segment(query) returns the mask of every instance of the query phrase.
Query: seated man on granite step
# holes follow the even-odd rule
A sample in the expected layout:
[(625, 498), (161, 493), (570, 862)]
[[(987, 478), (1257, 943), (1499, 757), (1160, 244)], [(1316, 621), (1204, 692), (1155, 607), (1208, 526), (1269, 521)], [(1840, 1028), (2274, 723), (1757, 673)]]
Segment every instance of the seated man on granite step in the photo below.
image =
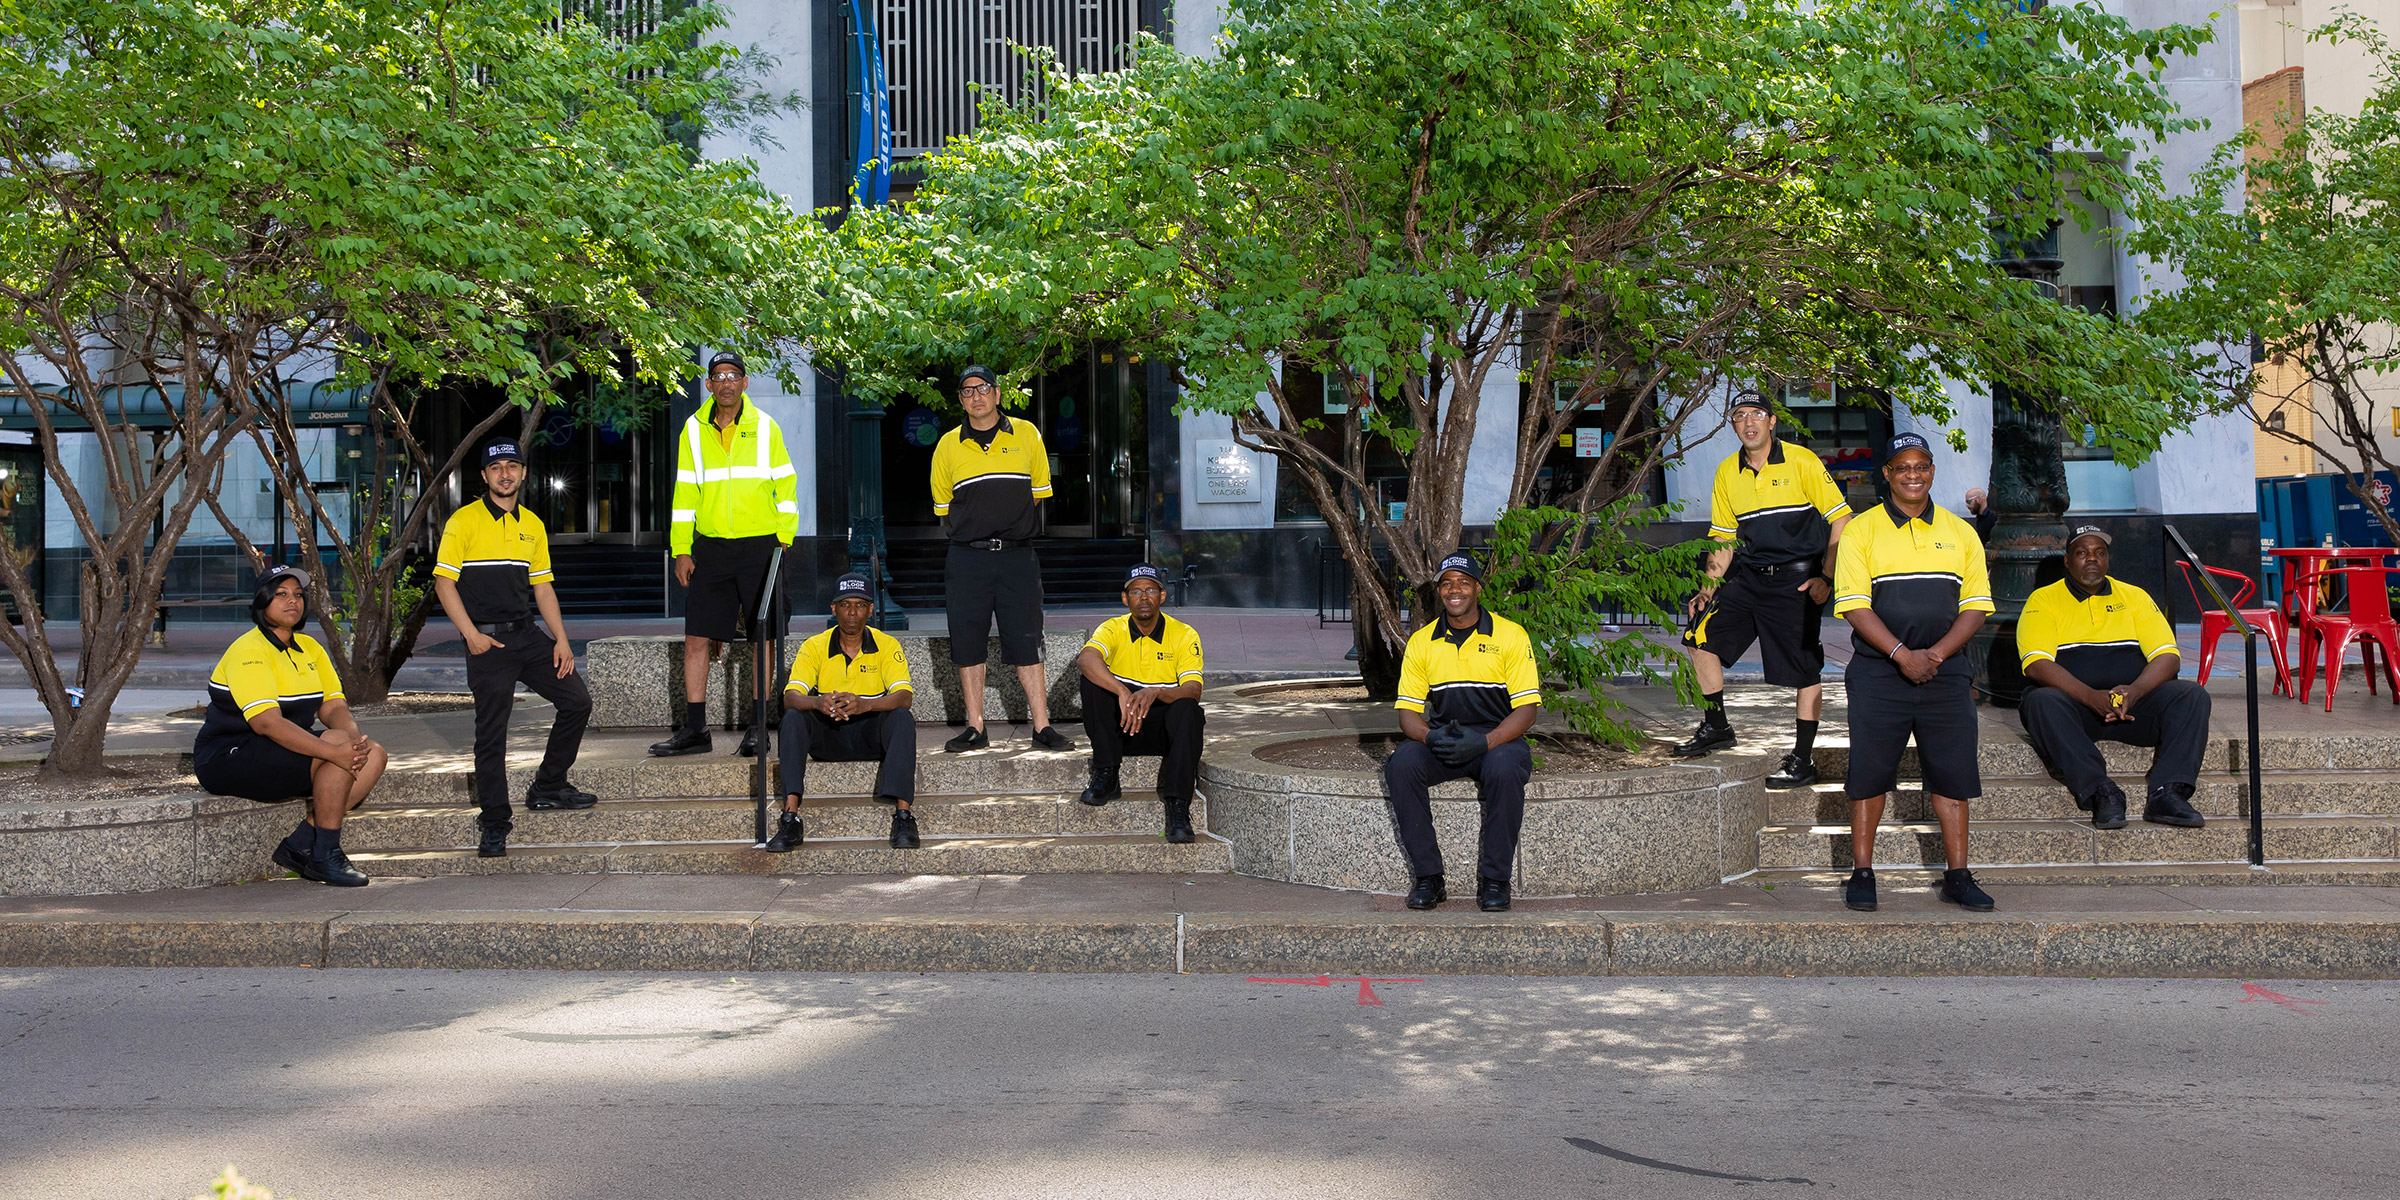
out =
[(1121, 594), (1129, 613), (1106, 621), (1087, 640), (1077, 659), (1085, 727), (1092, 744), (1089, 785), (1080, 796), (1081, 803), (1097, 807), (1121, 796), (1120, 765), (1125, 754), (1161, 756), (1157, 788), (1165, 807), (1164, 837), (1177, 844), (1196, 841), (1189, 813), (1204, 736), (1205, 717), (1201, 706), (1203, 651), (1200, 636), (1189, 624), (1173, 620), (1160, 611), (1167, 597), (1162, 572), (1144, 563), (1130, 569)]
[(2094, 525), (2074, 529), (2065, 553), (2067, 577), (2037, 590), (2027, 599), (2018, 628), (2018, 648), (2028, 687), (2020, 700), (2019, 716), (2038, 754), (2061, 775), (2078, 807), (2090, 812), (2094, 828), (2113, 831), (2127, 824), (2127, 798), (2110, 778), (2098, 739), (2157, 749), (2147, 777), (2146, 822), (2199, 829), (2205, 820), (2190, 803), (2208, 738), (2212, 699), (2200, 684), (2179, 679), (2180, 658), (2173, 629), (2146, 591), (2109, 577), (2111, 536)]
[(921, 840), (913, 811), (916, 733), (911, 707), (913, 693), (907, 662), (897, 639), (866, 627), (873, 608), (872, 584), (863, 574), (851, 573), (837, 578), (831, 610), (835, 626), (806, 640), (795, 653), (784, 694), (780, 769), (785, 798), (777, 830), (763, 848), (781, 854), (802, 845), (804, 828), (800, 814), (807, 761), (880, 762), (875, 795), (894, 806), (889, 845), (896, 849), (918, 849)]

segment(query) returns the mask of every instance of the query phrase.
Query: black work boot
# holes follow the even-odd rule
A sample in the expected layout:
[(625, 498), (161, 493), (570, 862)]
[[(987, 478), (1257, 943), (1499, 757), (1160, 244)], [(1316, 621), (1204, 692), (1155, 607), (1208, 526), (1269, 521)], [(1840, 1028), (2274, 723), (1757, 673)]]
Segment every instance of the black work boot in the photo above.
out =
[(769, 853), (785, 853), (802, 846), (804, 839), (803, 822), (797, 811), (785, 811), (780, 815), (776, 831), (763, 847)]
[(918, 824), (913, 811), (909, 809), (896, 809), (893, 814), (890, 836), (890, 846), (895, 849), (918, 849), (921, 845)]
[(668, 757), (710, 752), (713, 748), (713, 739), (705, 728), (696, 729), (687, 725), (677, 729), (668, 739), (650, 746), (647, 751), (653, 756)]
[(1164, 835), (1166, 842), (1177, 844), (1189, 844), (1197, 840), (1191, 821), (1189, 797), (1164, 797), (1165, 812)]
[(1088, 784), (1079, 797), (1080, 803), (1090, 806), (1102, 806), (1122, 796), (1119, 768), (1112, 766), (1105, 769), (1094, 763), (1089, 770)]
[(355, 887), (369, 884), (370, 878), (355, 868), (342, 850), (338, 829), (332, 830), (320, 830), (311, 856), (306, 862), (302, 874), (303, 878), (337, 887)]
[(1844, 902), (1846, 907), (1855, 911), (1872, 912), (1878, 909), (1876, 879), (1872, 868), (1854, 868), (1852, 875), (1844, 886)]
[(2092, 823), (2096, 829), (2105, 830), (2122, 829), (2127, 823), (2127, 799), (2119, 786), (2111, 781), (2104, 784), (2089, 797), (2086, 806), (2092, 814)]
[(766, 750), (771, 740), (771, 736), (755, 726), (746, 730), (736, 752), (739, 757), (754, 757)]
[(506, 840), (511, 828), (505, 826), (483, 826), (480, 830), (478, 856), (484, 858), (506, 857), (507, 853)]
[(1477, 903), (1479, 910), (1486, 912), (1501, 912), (1510, 910), (1512, 900), (1508, 881), (1483, 878), (1479, 882)]
[(307, 861), (313, 855), (315, 838), (318, 832), (312, 824), (304, 819), (297, 828), (272, 850), (271, 858), (276, 865), (305, 878)]
[(1673, 747), (1670, 754), (1677, 757), (1696, 757), (1705, 755), (1715, 750), (1736, 745), (1737, 738), (1729, 723), (1725, 722), (1719, 713), (1713, 711), (1699, 722), (1690, 739)]
[(1440, 874), (1417, 877), (1414, 886), (1405, 899), (1406, 907), (1413, 910), (1429, 910), (1448, 899), (1445, 878)]
[(2189, 784), (2166, 784), (2153, 787), (2149, 790), (2145, 808), (2144, 821), (2183, 828), (2201, 828), (2204, 824), (2204, 818), (2188, 801), (2192, 791)]

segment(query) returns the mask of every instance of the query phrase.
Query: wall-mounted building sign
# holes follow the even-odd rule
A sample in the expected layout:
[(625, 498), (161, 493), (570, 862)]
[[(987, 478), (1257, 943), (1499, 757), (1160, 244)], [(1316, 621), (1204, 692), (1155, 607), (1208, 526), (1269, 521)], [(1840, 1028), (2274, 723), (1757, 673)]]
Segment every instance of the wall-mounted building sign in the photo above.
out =
[(1254, 503), (1261, 499), (1257, 453), (1232, 439), (1201, 439), (1194, 443), (1198, 473), (1196, 503)]

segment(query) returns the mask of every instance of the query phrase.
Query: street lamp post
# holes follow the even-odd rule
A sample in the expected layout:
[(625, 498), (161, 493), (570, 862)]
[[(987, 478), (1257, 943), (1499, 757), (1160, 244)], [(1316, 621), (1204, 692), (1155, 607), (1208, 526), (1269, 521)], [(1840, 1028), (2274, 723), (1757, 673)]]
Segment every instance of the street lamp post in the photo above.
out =
[[(2063, 461), (2060, 424), (2050, 406), (2041, 399), (2002, 385), (1993, 388), (1992, 464), (1988, 501), (1998, 518), (1985, 547), (1995, 609), (1968, 647), (1980, 696), (1996, 704), (2015, 705), (2025, 686), (2016, 651), (2016, 627), (2026, 600), (2041, 581), (2043, 563), (2064, 558), (2062, 517), (2070, 502)], [(2053, 302), (2059, 297), (2058, 278), (2063, 265), (2059, 247), (2059, 222), (2053, 220), (2041, 236), (2029, 239), (1996, 236), (1994, 263)]]

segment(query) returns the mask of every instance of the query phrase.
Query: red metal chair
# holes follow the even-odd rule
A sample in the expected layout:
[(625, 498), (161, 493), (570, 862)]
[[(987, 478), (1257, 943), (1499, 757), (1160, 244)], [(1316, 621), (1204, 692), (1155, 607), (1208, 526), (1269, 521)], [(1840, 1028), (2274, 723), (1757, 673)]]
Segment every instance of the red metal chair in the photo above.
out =
[[(2326, 709), (2330, 711), (2344, 655), (2352, 641), (2361, 642), (2362, 670), (2371, 694), (2375, 691), (2374, 674), (2376, 651), (2381, 651), (2383, 672), (2395, 704), (2400, 704), (2400, 669), (2396, 669), (2393, 656), (2400, 648), (2400, 622), (2395, 622), (2389, 598), (2389, 569), (2379, 566), (2349, 566), (2314, 570), (2305, 579), (2312, 596), (2302, 602), (2307, 611), (2300, 641), (2303, 661), (2299, 698), (2306, 703), (2315, 665), (2314, 647), (2322, 645), (2327, 687)], [(2322, 610), (2313, 595), (2316, 588), (2338, 574), (2348, 583), (2348, 612), (2336, 613)]]
[[(2223, 581), (2221, 587), (2237, 585), (2228, 600), (2247, 622), (2259, 629), (2269, 645), (2276, 676), (2273, 693), (2293, 695), (2293, 684), (2286, 648), (2287, 627), (2282, 610), (2274, 608), (2252, 608), (2243, 606), (2256, 590), (2256, 583), (2238, 571), (2205, 566), (2201, 569)], [(2201, 632), (2197, 681), (2205, 685), (2210, 673), (2220, 638), (2234, 629), (2231, 617), (2210, 605), (2192, 572), (2192, 564), (2179, 560), (2177, 564), (2201, 614)]]

